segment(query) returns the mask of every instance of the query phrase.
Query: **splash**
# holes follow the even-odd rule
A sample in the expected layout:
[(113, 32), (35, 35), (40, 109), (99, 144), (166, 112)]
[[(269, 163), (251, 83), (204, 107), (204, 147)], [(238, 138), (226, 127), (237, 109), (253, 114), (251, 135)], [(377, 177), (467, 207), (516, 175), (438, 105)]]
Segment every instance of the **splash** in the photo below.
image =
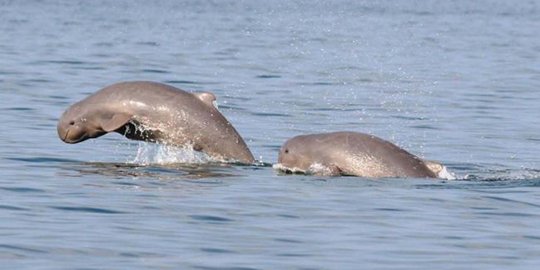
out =
[(160, 164), (160, 165), (181, 163), (186, 164), (200, 164), (214, 162), (222, 162), (222, 160), (215, 159), (204, 153), (196, 151), (190, 146), (179, 147), (161, 144), (148, 143), (144, 142), (139, 142), (139, 145), (136, 156), (131, 163), (142, 165)]
[(278, 163), (272, 165), (273, 169), (275, 169), (275, 170), (290, 174), (306, 174), (306, 171), (296, 167), (290, 168), (285, 166), (280, 163)]
[(451, 180), (456, 180), (458, 179), (456, 175), (448, 170), (446, 166), (443, 165), (442, 168), (442, 170), (437, 173), (437, 177), (442, 179)]
[[(148, 165), (187, 164), (200, 164), (214, 162), (223, 162), (204, 153), (193, 150), (193, 145), (186, 145), (182, 147), (163, 144), (139, 141), (138, 146), (137, 153), (134, 159), (127, 163), (131, 163), (139, 165)], [(129, 134), (146, 139), (154, 139), (154, 135), (159, 132), (160, 129), (146, 127), (136, 122), (130, 122), (130, 125), (127, 125), (123, 135), (127, 138)]]

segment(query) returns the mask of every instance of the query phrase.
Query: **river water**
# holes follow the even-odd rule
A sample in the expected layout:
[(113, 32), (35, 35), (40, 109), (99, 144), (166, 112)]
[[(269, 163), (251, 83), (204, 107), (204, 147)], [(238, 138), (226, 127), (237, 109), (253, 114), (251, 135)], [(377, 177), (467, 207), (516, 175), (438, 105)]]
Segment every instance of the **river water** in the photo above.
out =
[[(537, 269), (540, 261), (540, 1), (524, 1), (278, 1), (0, 1), (0, 262), (3, 269), (426, 269)], [(74, 145), (63, 144), (56, 135), (56, 120), (69, 105), (107, 85), (124, 80), (148, 80), (166, 83), (191, 91), (210, 91), (216, 94), (221, 111), (240, 132), (261, 164), (253, 167), (228, 164), (180, 164), (178, 154), (158, 146), (130, 141), (115, 133)], [(420, 156), (444, 163), (459, 180), (391, 179), (376, 180), (353, 177), (324, 177), (281, 174), (273, 169), (281, 143), (294, 135), (341, 130), (365, 132), (385, 138)]]

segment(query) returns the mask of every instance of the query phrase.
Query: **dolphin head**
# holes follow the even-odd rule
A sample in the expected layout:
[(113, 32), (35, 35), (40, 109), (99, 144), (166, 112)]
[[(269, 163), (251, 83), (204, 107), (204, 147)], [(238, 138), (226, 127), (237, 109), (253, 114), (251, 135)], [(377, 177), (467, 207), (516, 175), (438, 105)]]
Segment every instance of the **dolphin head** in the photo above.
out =
[(99, 122), (100, 114), (88, 110), (88, 106), (85, 106), (79, 102), (73, 105), (64, 112), (59, 121), (57, 127), (59, 138), (64, 142), (73, 144), (81, 142), (91, 138), (95, 138), (104, 135), (106, 132), (101, 127)]
[(305, 136), (299, 136), (292, 138), (285, 142), (280, 149), (278, 159), (278, 163), (282, 166), (292, 170), (299, 170), (306, 171), (312, 164), (316, 162), (313, 158), (312, 148), (306, 140)]

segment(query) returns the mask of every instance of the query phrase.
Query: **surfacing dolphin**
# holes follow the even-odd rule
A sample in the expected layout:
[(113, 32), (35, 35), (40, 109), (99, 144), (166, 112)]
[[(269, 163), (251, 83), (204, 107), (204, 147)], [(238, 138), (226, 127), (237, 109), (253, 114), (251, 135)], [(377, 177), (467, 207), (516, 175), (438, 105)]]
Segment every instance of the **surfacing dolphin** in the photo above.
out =
[(333, 176), (340, 175), (348, 175), (373, 178), (400, 177), (433, 178), (439, 177), (448, 178), (452, 177), (441, 164), (430, 161), (426, 161), (402, 149), (394, 144), (372, 135), (354, 132), (335, 132), (329, 133), (303, 135), (294, 137), (285, 142), (279, 152), (278, 163), (274, 167), (284, 171)]
[(190, 93), (162, 83), (140, 81), (117, 83), (106, 87), (69, 107), (60, 118), (57, 128), (60, 139), (67, 143), (78, 143), (91, 138), (96, 138), (110, 132), (117, 132), (130, 139), (146, 141), (185, 147), (191, 147), (196, 151), (203, 152), (214, 158), (226, 161), (232, 161), (252, 164), (255, 160), (247, 145), (229, 121), (214, 107), (215, 96), (210, 92)]

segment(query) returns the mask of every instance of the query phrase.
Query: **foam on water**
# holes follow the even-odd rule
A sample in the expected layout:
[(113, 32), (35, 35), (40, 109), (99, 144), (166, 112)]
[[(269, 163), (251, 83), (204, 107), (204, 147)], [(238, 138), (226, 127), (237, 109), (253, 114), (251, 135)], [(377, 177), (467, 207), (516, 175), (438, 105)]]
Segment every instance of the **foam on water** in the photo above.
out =
[(336, 172), (329, 167), (319, 163), (315, 163), (311, 164), (309, 168), (307, 170), (303, 170), (299, 168), (295, 167), (291, 168), (287, 167), (280, 163), (278, 163), (271, 166), (276, 170), (281, 171), (286, 173), (299, 174), (313, 175), (326, 176), (331, 176), (336, 175)]
[(296, 167), (291, 168), (287, 167), (280, 163), (277, 163), (272, 165), (273, 169), (286, 173), (299, 174), (306, 174), (306, 171)]
[(507, 169), (495, 170), (491, 169), (484, 171), (479, 171), (473, 174), (467, 174), (462, 177), (457, 178), (463, 180), (482, 181), (502, 181), (531, 180), (540, 179), (540, 170), (536, 169), (524, 168), (519, 169)]

